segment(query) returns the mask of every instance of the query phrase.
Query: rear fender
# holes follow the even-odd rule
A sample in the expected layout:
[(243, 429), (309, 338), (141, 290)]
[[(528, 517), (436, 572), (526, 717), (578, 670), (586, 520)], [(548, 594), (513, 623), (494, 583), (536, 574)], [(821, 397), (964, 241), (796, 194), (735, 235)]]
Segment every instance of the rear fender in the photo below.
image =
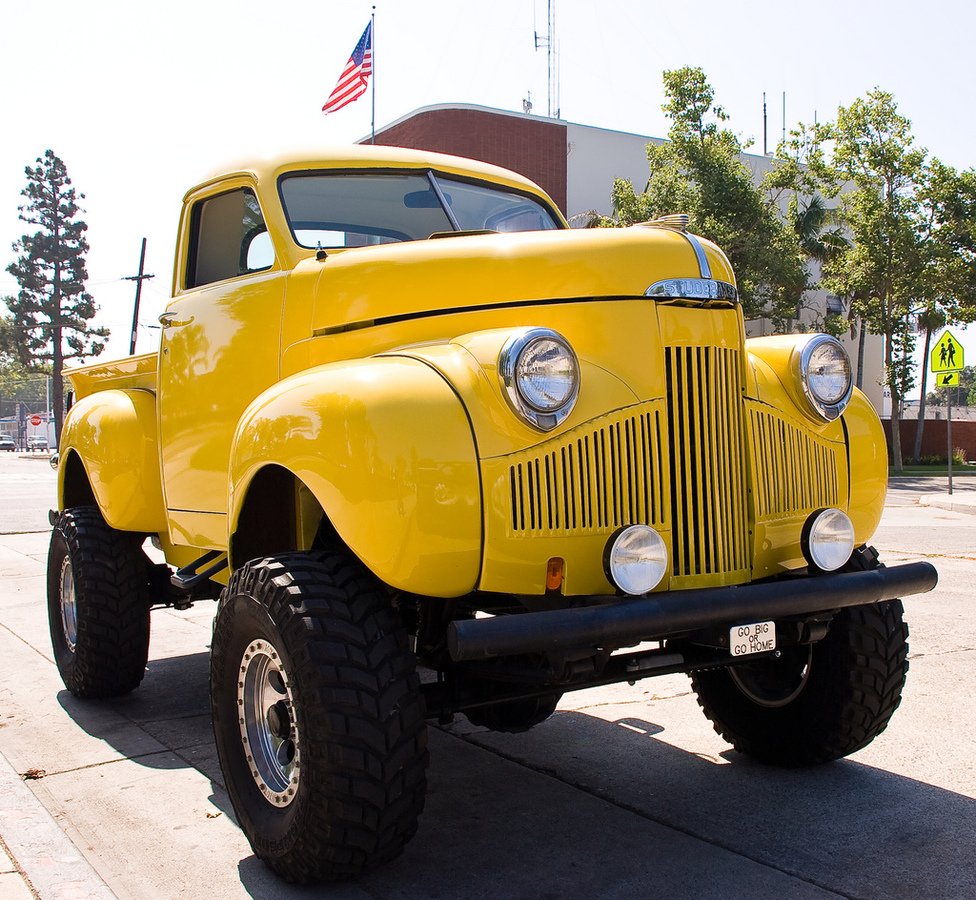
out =
[(81, 476), (76, 466), (67, 464), (73, 453), (80, 460), (92, 492), (103, 517), (110, 526), (120, 530), (150, 533), (165, 533), (167, 529), (159, 464), (155, 394), (144, 390), (106, 390), (92, 393), (74, 404), (65, 422), (59, 451), (62, 459), (58, 475), (58, 502), (60, 510), (65, 507), (65, 498), (75, 495), (81, 487), (68, 482)]
[(250, 484), (265, 466), (284, 467), (311, 491), (341, 539), (379, 579), (395, 588), (432, 596), (457, 596), (473, 590), (479, 578), (482, 536), (481, 493), (474, 438), (463, 406), (450, 385), (427, 364), (413, 359), (390, 357), (328, 364), (300, 373), (274, 385), (248, 407), (238, 426), (233, 443), (230, 470), (230, 535), (235, 533)]

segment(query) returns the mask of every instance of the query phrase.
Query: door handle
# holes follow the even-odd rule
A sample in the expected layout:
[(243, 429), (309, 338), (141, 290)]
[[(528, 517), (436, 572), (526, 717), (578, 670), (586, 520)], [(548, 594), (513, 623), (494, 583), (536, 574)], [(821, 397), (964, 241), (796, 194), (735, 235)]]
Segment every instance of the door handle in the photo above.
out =
[(194, 321), (194, 317), (192, 316), (185, 320), (178, 320), (176, 311), (168, 311), (159, 315), (158, 320), (160, 324), (164, 329), (168, 327), (178, 327), (190, 324)]

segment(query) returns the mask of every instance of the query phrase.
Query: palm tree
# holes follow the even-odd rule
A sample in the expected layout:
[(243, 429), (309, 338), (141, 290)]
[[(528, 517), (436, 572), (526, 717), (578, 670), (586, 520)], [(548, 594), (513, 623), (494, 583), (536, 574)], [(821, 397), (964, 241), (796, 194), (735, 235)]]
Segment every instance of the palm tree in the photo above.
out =
[(932, 302), (918, 314), (916, 318), (917, 329), (925, 332), (924, 350), (922, 360), (921, 389), (913, 458), (917, 460), (921, 454), (925, 414), (928, 365), (932, 333), (946, 325), (946, 314)]
[[(797, 246), (808, 267), (815, 262), (820, 271), (841, 253), (849, 247), (850, 243), (838, 223), (837, 210), (826, 205), (822, 197), (814, 195), (803, 204), (797, 199), (791, 205), (790, 224), (796, 239)], [(804, 292), (817, 283), (809, 280), (807, 286), (797, 299), (795, 318), (799, 319), (802, 307), (802, 300)]]
[(800, 248), (808, 258), (822, 264), (829, 261), (851, 244), (839, 226), (836, 210), (827, 206), (821, 196), (815, 195), (808, 200), (805, 206), (798, 205), (792, 221), (792, 227), (797, 237)]

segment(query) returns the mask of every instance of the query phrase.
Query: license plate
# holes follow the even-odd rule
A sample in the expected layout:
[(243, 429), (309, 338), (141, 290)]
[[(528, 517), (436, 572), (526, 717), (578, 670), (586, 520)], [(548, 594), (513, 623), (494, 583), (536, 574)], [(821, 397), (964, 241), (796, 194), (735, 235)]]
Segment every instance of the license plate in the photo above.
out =
[(730, 629), (729, 644), (731, 655), (736, 657), (774, 650), (776, 646), (776, 635), (775, 622), (770, 621), (735, 626)]

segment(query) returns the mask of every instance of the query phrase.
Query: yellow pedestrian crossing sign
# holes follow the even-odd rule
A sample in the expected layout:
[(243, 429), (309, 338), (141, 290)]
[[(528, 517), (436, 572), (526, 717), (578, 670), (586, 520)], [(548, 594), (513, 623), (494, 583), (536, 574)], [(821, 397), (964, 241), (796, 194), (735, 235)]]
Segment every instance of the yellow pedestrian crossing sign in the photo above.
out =
[(960, 380), (960, 371), (954, 371), (952, 372), (948, 372), (936, 373), (936, 385), (941, 388), (948, 387), (955, 387), (959, 386)]
[[(942, 334), (937, 341), (930, 354), (930, 369), (933, 373), (956, 372), (964, 368), (964, 353), (962, 345), (947, 329)], [(940, 378), (938, 386), (943, 386)]]

